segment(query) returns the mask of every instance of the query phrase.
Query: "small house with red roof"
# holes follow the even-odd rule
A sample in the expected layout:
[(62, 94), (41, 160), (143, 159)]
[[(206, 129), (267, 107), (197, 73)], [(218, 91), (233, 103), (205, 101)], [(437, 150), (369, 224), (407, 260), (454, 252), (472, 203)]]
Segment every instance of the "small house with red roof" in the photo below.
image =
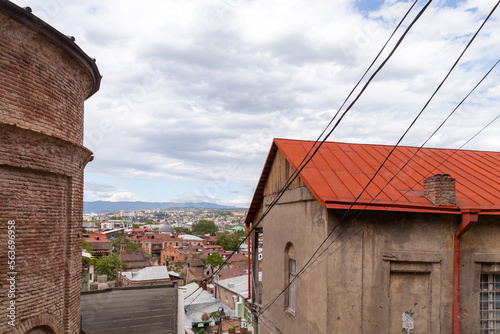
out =
[[(325, 142), (295, 180), (288, 182), (311, 151), (317, 148), (317, 142), (274, 139), (245, 220), (248, 229), (256, 228), (251, 237), (252, 278), (251, 298), (254, 312), (259, 315), (262, 333), (402, 333), (481, 333), (500, 326), (500, 152), (494, 152), (408, 147), (399, 146), (389, 155), (394, 146)], [(258, 239), (263, 232), (263, 281), (258, 280)], [(261, 217), (276, 200), (276, 204), (261, 221)], [(286, 190), (278, 199), (278, 193), (286, 186)]]
[(94, 252), (94, 256), (97, 257), (105, 256), (110, 254), (112, 247), (112, 241), (108, 240), (105, 234), (101, 233), (96, 233), (92, 234), (83, 234), (83, 237), (88, 241)]

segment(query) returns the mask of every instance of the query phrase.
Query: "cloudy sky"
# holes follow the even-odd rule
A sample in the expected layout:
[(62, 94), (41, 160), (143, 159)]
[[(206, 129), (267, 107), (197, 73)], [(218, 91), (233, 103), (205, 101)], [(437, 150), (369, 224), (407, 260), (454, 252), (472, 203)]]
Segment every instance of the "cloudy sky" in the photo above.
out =
[[(85, 102), (85, 145), (94, 152), (95, 158), (85, 169), (85, 200), (204, 201), (248, 207), (273, 137), (315, 140), (374, 58), (412, 2), (372, 0), (301, 1), (297, 0), (150, 0), (140, 2), (125, 0), (53, 0), (39, 1), (13, 0), (20, 6), (30, 6), (35, 14), (65, 34), (74, 36), (78, 45), (90, 56), (96, 59), (103, 78), (100, 91)], [(392, 57), (329, 139), (333, 141), (360, 143), (394, 144), (424, 105), (494, 5), (498, 0), (456, 1), (434, 0)], [(500, 9), (488, 22), (439, 93), (404, 140), (403, 145), (420, 146), (446, 116), (500, 57)], [(499, 114), (499, 67), (426, 146), (456, 149)], [(465, 148), (500, 151), (500, 120), (489, 127)], [(426, 2), (420, 0), (410, 15), (411, 20)]]

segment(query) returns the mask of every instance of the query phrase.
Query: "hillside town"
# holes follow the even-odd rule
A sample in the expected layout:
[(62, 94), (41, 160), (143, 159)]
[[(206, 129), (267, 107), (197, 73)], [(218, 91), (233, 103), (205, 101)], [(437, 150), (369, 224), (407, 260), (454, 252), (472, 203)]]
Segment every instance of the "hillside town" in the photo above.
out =
[[(25, 334), (419, 334), (500, 334), (500, 132), (498, 127), (500, 99), (498, 0), (465, 1), (382, 1), (360, 0), (330, 1), (60, 1), (0, 0), (0, 333)], [(110, 211), (87, 212), (89, 202)]]
[[(167, 286), (174, 283), (179, 289), (190, 293), (201, 288), (201, 296), (189, 301), (190, 307), (186, 307), (184, 314), (178, 315), (188, 330), (198, 333), (204, 330), (208, 333), (220, 330), (224, 333), (253, 333), (253, 318), (248, 300), (249, 294), (248, 288), (249, 270), (248, 244), (241, 242), (247, 234), (243, 223), (246, 214), (246, 210), (192, 209), (156, 209), (154, 210), (138, 210), (85, 214), (82, 226), (82, 299), (86, 298), (85, 291), (95, 291), (126, 287)], [(92, 329), (95, 324), (83, 318), (83, 327)], [(196, 306), (208, 304), (203, 313)]]

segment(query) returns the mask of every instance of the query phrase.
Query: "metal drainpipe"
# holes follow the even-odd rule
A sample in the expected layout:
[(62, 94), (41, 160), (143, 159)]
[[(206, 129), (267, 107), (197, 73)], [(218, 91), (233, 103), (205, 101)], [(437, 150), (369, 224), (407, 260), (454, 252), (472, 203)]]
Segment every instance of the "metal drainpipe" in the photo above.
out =
[(453, 288), (453, 334), (461, 334), (460, 321), (460, 311), (459, 288), (459, 274), (460, 252), (460, 238), (472, 227), (473, 227), (478, 220), (478, 215), (479, 211), (476, 212), (469, 211), (465, 212), (462, 212), (462, 222), (455, 233), (454, 238), (454, 265)]
[[(250, 250), (250, 245), (251, 247), (250, 239), (250, 235), (247, 239), (247, 257), (248, 277), (248, 296), (243, 300), (247, 300), (251, 298), (251, 283), (250, 281), (251, 277), (251, 273)], [(245, 224), (246, 232), (247, 230), (247, 236), (249, 233), (249, 229), (247, 225), (248, 224)]]

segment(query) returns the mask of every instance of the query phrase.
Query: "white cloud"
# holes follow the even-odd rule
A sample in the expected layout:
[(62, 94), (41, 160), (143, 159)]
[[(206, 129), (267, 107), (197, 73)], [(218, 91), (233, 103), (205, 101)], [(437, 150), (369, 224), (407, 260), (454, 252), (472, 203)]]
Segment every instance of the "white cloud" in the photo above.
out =
[(142, 199), (133, 193), (131, 192), (119, 192), (113, 194), (107, 198), (103, 199), (105, 201), (117, 202), (120, 201), (144, 201), (144, 199)]
[[(273, 137), (316, 139), (390, 34), (411, 3), (402, 1), (387, 1), (377, 11), (361, 12), (356, 1), (212, 0), (187, 1), (175, 0), (168, 1), (152, 0), (140, 5), (132, 1), (96, 1), (53, 0), (54, 8), (47, 8), (46, 2), (14, 1), (21, 6), (31, 6), (35, 15), (40, 15), (63, 33), (75, 36), (79, 46), (96, 60), (103, 77), (100, 91), (86, 102), (86, 145), (95, 152), (95, 160), (85, 168), (87, 175), (108, 178), (107, 184), (113, 184), (113, 177), (198, 181), (202, 200), (239, 201), (229, 192), (237, 182), (256, 183)], [(330, 139), (337, 141), (394, 144), (436, 87), (496, 1), (492, 0), (478, 1), (458, 1), (453, 7), (440, 0), (432, 4)], [(500, 52), (498, 20), (496, 12), (446, 84), (403, 143), (419, 146), (486, 71)], [(431, 144), (453, 148), (469, 138), (496, 115), (500, 96), (498, 69), (485, 88), (480, 89), (473, 102), (453, 117)], [(468, 149), (500, 150), (499, 123), (469, 144)], [(222, 186), (213, 176), (225, 171), (228, 164), (239, 167)], [(182, 195), (161, 188), (164, 197), (146, 198), (153, 201), (169, 201)], [(86, 198), (112, 198), (112, 193), (98, 193), (86, 188)], [(118, 193), (126, 193), (133, 188), (121, 183)], [(251, 197), (250, 188), (241, 189), (241, 196)]]

